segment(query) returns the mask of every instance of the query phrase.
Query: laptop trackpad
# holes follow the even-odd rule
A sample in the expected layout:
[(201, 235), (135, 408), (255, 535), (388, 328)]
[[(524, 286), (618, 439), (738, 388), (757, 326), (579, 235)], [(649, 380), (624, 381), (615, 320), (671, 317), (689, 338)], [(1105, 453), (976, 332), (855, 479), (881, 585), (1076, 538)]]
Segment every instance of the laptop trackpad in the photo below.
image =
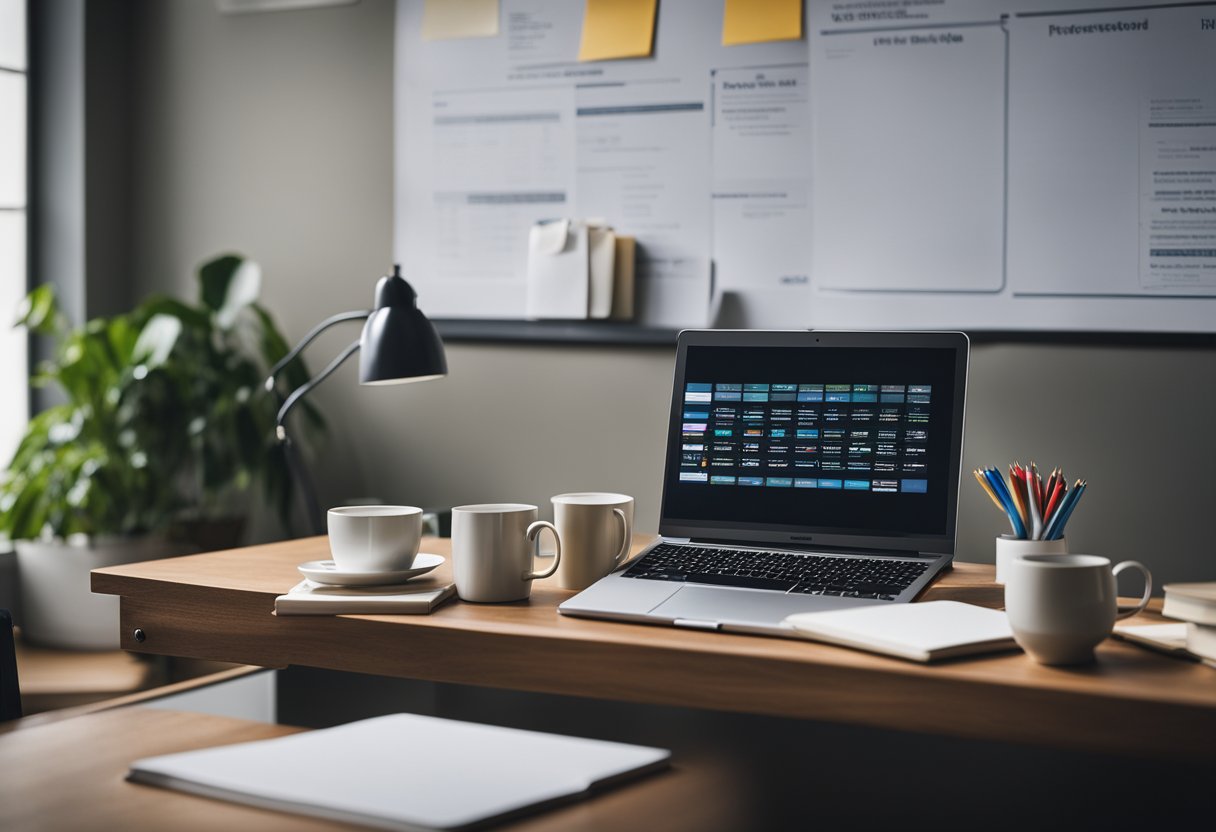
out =
[(823, 600), (837, 601), (842, 599), (825, 599), (821, 596), (794, 595), (693, 586), (685, 586), (663, 603), (651, 611), (651, 615), (674, 619), (686, 619), (698, 621), (732, 622), (766, 624), (777, 624), (790, 614), (828, 606), (847, 606), (842, 604), (822, 605)]

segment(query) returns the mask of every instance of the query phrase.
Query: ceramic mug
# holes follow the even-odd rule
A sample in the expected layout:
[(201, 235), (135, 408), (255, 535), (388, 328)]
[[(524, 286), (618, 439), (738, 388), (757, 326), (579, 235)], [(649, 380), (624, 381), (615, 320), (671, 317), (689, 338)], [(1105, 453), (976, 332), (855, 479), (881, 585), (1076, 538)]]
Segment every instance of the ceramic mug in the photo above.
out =
[(1003, 534), (996, 538), (995, 549), (995, 583), (1000, 584), (1005, 584), (1009, 562), (1015, 557), (1028, 554), (1064, 554), (1068, 553), (1066, 538), (1061, 538), (1053, 540), (1032, 540), (1017, 538), (1009, 534)]
[[(1093, 555), (1075, 554), (1051, 555), (1031, 554), (1016, 557), (1009, 562), (1005, 595), (1006, 611), (1016, 642), (1039, 663), (1050, 665), (1083, 664), (1094, 660), (1094, 647), (1111, 634), (1115, 620), (1133, 615), (1144, 609), (1151, 595), (1152, 581), (1150, 571), (1137, 561), (1124, 561), (1112, 568), (1109, 559)], [(1124, 607), (1117, 604), (1116, 576), (1129, 567), (1139, 570), (1145, 578), (1143, 596), (1136, 605)]]
[[(458, 506), (452, 509), (452, 555), (454, 582), (460, 600), (476, 602), (505, 602), (525, 599), (529, 596), (533, 579), (550, 577), (558, 567), (562, 558), (561, 537), (552, 523), (538, 520), (538, 506), (523, 504), (501, 503)], [(533, 542), (544, 528), (550, 530), (555, 538), (555, 551), (552, 565), (545, 572), (533, 569)]]
[(600, 492), (578, 492), (558, 495), (550, 499), (554, 508), (554, 521), (564, 547), (563, 557), (556, 574), (558, 585), (564, 588), (578, 590), (584, 589), (622, 564), (631, 550), (634, 506), (633, 498), (623, 494)]
[(326, 515), (332, 559), (340, 570), (354, 572), (379, 572), (405, 570), (411, 567), (418, 552), (422, 533), (422, 509), (413, 506), (361, 505), (330, 508)]

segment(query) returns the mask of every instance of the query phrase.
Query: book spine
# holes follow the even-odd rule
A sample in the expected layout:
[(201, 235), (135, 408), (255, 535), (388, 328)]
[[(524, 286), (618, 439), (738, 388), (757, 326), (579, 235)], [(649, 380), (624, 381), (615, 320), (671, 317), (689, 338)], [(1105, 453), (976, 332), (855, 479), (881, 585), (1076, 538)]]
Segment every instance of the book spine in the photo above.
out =
[(1187, 650), (1206, 661), (1216, 661), (1216, 626), (1211, 626), (1193, 623), (1187, 623)]
[(1162, 616), (1210, 626), (1216, 626), (1216, 605), (1188, 597), (1172, 594), (1167, 589), (1162, 609)]

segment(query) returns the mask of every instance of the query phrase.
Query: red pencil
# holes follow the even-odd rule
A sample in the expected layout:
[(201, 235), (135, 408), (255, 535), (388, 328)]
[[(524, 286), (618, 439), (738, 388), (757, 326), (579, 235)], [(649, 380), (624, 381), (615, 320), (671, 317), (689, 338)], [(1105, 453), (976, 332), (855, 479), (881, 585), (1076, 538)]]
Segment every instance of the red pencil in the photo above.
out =
[(1055, 486), (1057, 482), (1060, 469), (1056, 468), (1052, 472), (1046, 484), (1044, 492), (1044, 500), (1049, 501), (1054, 491)]
[(1065, 478), (1061, 473), (1057, 478), (1053, 491), (1048, 501), (1044, 518), (1045, 523), (1049, 522), (1054, 511), (1061, 501), (1067, 489)]

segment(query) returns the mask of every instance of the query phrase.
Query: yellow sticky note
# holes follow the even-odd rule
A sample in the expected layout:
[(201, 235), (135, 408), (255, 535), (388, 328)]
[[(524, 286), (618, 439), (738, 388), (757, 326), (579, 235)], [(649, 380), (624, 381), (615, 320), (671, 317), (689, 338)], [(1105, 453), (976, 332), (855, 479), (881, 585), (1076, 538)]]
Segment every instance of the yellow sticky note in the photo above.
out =
[(725, 46), (762, 42), (800, 39), (803, 33), (802, 24), (803, 0), (725, 0), (722, 41)]
[(423, 13), (422, 30), (423, 38), (429, 41), (451, 39), (493, 37), (499, 35), (499, 0), (426, 0)]
[(649, 57), (652, 53), (657, 0), (586, 0), (579, 59), (585, 61), (643, 57)]

